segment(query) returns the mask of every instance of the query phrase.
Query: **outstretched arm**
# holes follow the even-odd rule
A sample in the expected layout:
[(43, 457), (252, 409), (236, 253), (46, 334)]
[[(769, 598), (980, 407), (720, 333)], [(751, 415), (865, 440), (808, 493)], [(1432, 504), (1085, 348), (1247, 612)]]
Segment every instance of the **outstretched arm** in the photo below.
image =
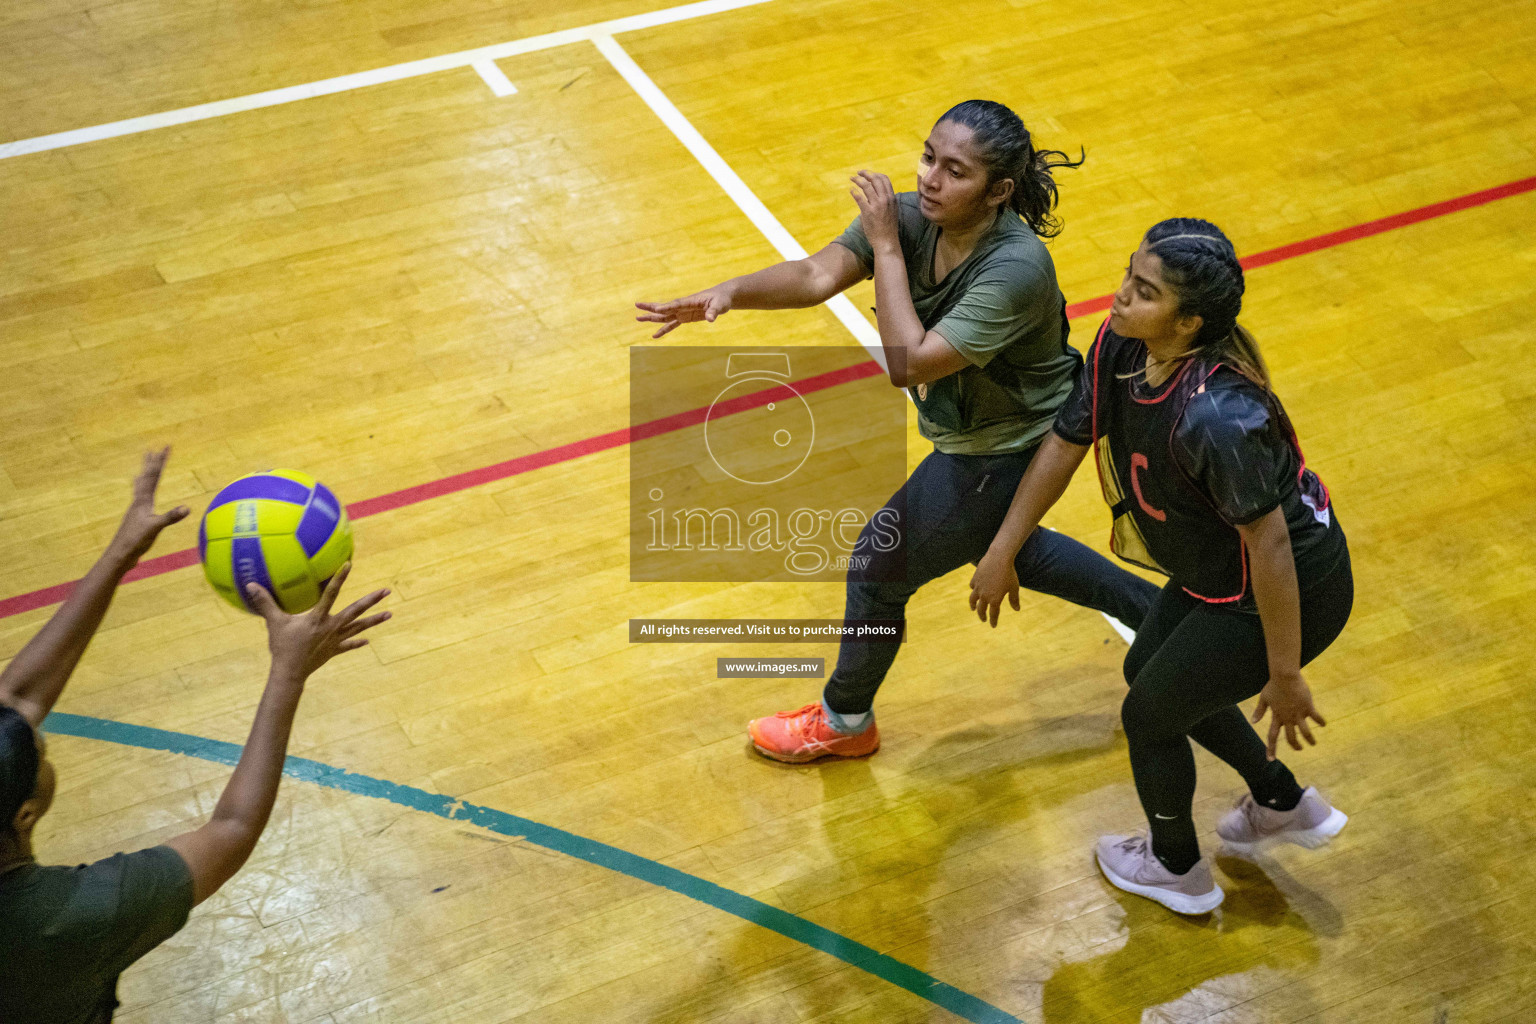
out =
[(636, 307), (642, 311), (636, 321), (662, 324), (651, 337), (659, 338), (685, 323), (702, 321), (711, 322), (732, 309), (778, 309), (811, 307), (826, 301), (859, 281), (865, 275), (857, 257), (842, 245), (832, 243), (805, 259), (781, 262), (754, 273), (734, 278), (689, 296), (661, 303), (637, 302)]
[(145, 454), (140, 475), (134, 480), (132, 501), (111, 543), (90, 571), (75, 584), (65, 602), (0, 675), (0, 702), (13, 708), (38, 727), (59, 698), (72, 673), (94, 635), (123, 576), (136, 565), (165, 527), (186, 517), (189, 511), (184, 505), (162, 514), (154, 513), (155, 490), (171, 449)]
[(263, 832), (276, 798), (292, 723), (307, 677), (337, 653), (358, 649), (368, 643), (358, 635), (390, 617), (388, 611), (363, 618), (362, 614), (389, 594), (388, 590), (374, 591), (335, 615), (329, 614), (351, 566), (347, 564), (332, 578), (316, 607), (301, 615), (287, 615), (277, 605), (269, 593), (253, 583), (247, 587), (268, 627), (271, 660), (269, 678), (241, 757), (207, 824), (167, 842), (186, 862), (193, 878), (194, 905), (205, 901), (243, 866)]
[(1088, 450), (1088, 446), (1073, 444), (1052, 431), (1041, 444), (1021, 480), (1004, 521), (971, 579), (970, 607), (994, 628), (1005, 596), (1014, 610), (1020, 610), (1015, 562), (1019, 551), (1047, 512), (1061, 497)]

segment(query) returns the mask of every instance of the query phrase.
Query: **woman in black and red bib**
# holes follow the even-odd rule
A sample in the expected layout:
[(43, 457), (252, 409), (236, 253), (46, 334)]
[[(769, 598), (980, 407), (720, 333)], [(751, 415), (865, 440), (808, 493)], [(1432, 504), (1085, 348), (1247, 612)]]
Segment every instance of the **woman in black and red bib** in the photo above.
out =
[[(1254, 340), (1237, 322), (1245, 283), (1232, 243), (1210, 222), (1178, 217), (1153, 226), (1136, 250), (1077, 384), (1019, 486), (1006, 519), (972, 578), (971, 607), (994, 625), (1004, 598), (1019, 608), (1013, 555), (1062, 493), (1091, 446), (1113, 519), (1111, 547), (1119, 557), (1171, 577), (1140, 629), (1124, 663), (1130, 689), (1121, 710), (1136, 785), (1152, 836), (1104, 836), (1097, 845), (1097, 861), (1112, 884), (1188, 914), (1210, 912), (1224, 897), (1199, 849), (1191, 809), (1196, 784), (1191, 737), (1243, 775), (1250, 791), (1216, 828), (1228, 846), (1242, 852), (1277, 840), (1317, 847), (1338, 833), (1348, 819), (1311, 788), (1303, 790), (1274, 752), (1282, 729), (1294, 750), (1314, 741), (1308, 719), (1325, 725), (1300, 670), (1339, 636), (1353, 605), (1353, 581), (1346, 543), (1321, 480), (1308, 467)], [(1237, 705), (1258, 693), (1254, 722), (1271, 713), (1267, 746)]]

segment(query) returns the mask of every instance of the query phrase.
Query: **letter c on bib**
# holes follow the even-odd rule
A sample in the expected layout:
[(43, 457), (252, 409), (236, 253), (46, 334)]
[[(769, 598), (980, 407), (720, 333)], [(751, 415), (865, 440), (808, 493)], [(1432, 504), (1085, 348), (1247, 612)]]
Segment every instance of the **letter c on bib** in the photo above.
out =
[(1143, 495), (1138, 476), (1139, 471), (1150, 468), (1146, 456), (1138, 452), (1133, 452), (1131, 459), (1131, 481), (1133, 491), (1140, 506), (1143, 511), (1157, 521), (1166, 522), (1166, 513), (1151, 506)]

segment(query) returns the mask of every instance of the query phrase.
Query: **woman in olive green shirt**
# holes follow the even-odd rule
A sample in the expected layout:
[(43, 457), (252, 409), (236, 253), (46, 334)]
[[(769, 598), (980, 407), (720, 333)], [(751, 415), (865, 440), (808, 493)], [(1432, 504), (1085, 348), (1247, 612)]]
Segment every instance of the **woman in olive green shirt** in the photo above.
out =
[[(1000, 104), (972, 99), (942, 115), (925, 142), (916, 191), (897, 195), (887, 177), (862, 171), (852, 180), (859, 216), (838, 239), (807, 259), (783, 262), (668, 303), (639, 303), (641, 321), (660, 324), (658, 338), (684, 323), (713, 320), (732, 309), (798, 308), (820, 304), (870, 275), (876, 284), (878, 327), (890, 382), (908, 390), (918, 410), (920, 431), (936, 448), (876, 517), (899, 516), (901, 542), (889, 553), (859, 538), (874, 560), (848, 575), (845, 620), (902, 619), (909, 597), (925, 583), (981, 558), (1005, 516), (1012, 494), (1082, 366), (1081, 356), (1069, 344), (1065, 304), (1043, 238), (1056, 234), (1054, 168), (1077, 165), (1056, 151), (1038, 150), (1018, 116)], [(871, 703), (900, 646), (896, 643), (844, 642), (821, 701), (749, 724), (755, 749), (775, 760), (798, 763), (828, 756), (866, 756), (880, 745)], [(1156, 588), (1061, 534), (1038, 529), (1022, 547), (1014, 566), (1017, 584), (1099, 610), (1136, 629), (1157, 593)]]

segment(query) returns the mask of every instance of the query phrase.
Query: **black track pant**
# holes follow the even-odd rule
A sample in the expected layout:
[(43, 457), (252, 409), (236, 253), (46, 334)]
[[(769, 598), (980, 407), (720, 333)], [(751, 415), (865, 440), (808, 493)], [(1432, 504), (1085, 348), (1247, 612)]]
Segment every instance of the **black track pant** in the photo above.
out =
[[(875, 561), (869, 569), (847, 575), (845, 620), (904, 619), (907, 602), (921, 586), (983, 557), (1006, 516), (1019, 483), (1037, 448), (1022, 452), (988, 455), (929, 454), (885, 508), (897, 512), (903, 524), (900, 548), (884, 554), (873, 548)], [(1157, 596), (1157, 588), (1071, 538), (1042, 528), (1035, 531), (1022, 547), (1014, 563), (1020, 586), (1110, 614), (1134, 630), (1138, 628)], [(875, 696), (898, 652), (899, 644), (844, 642), (824, 693), (827, 706), (841, 715), (870, 711)]]
[[(1154, 852), (1169, 870), (1183, 874), (1200, 858), (1191, 812), (1197, 773), (1189, 738), (1194, 739), (1241, 774), (1258, 802), (1281, 809), (1294, 807), (1302, 792), (1282, 761), (1267, 761), (1265, 744), (1237, 704), (1257, 694), (1269, 680), (1266, 650), (1260, 617), (1201, 602), (1170, 582), (1159, 594), (1127, 656), (1123, 672), (1131, 688), (1123, 703), (1122, 716), (1136, 788), (1151, 828)], [(1301, 592), (1302, 665), (1309, 663), (1340, 634), (1353, 606), (1353, 580), (1347, 550), (1335, 568)]]

